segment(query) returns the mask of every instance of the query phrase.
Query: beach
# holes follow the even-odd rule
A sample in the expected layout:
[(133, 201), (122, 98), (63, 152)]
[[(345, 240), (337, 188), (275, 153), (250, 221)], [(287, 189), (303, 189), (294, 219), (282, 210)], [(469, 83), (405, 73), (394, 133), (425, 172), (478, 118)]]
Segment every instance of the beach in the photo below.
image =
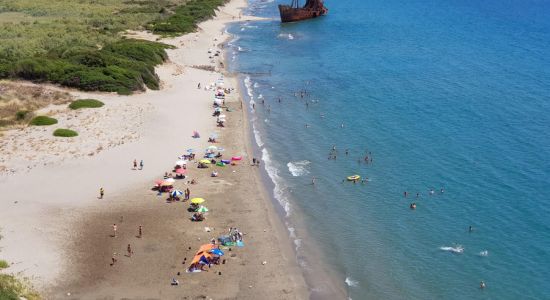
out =
[[(105, 103), (104, 107), (95, 110), (69, 111), (63, 106), (49, 106), (43, 112), (56, 116), (59, 121), (58, 127), (79, 128), (79, 136), (69, 140), (55, 139), (47, 129), (31, 127), (6, 132), (2, 138), (2, 174), (0, 178), (0, 220), (2, 257), (12, 264), (4, 272), (15, 273), (28, 278), (45, 299), (74, 298), (152, 298), (173, 299), (185, 296), (190, 298), (289, 299), (306, 299), (309, 293), (285, 229), (262, 185), (258, 166), (251, 166), (252, 157), (247, 121), (242, 107), (237, 80), (224, 72), (222, 44), (229, 36), (223, 31), (227, 23), (254, 18), (240, 15), (240, 9), (246, 5), (246, 1), (234, 0), (222, 7), (214, 19), (201, 23), (198, 32), (160, 41), (176, 47), (168, 50), (169, 61), (156, 69), (161, 81), (161, 89), (128, 96), (70, 91), (76, 98), (95, 98)], [(190, 148), (195, 149), (199, 157), (210, 144), (205, 140), (213, 133), (218, 135), (216, 146), (224, 147), (224, 157), (241, 156), (242, 160), (233, 166), (198, 169), (194, 161), (188, 164), (188, 178), (174, 182), (175, 189), (189, 188), (193, 197), (203, 197), (210, 211), (203, 222), (191, 222), (187, 202), (167, 202), (165, 193), (160, 196), (151, 190), (155, 181), (173, 169), (175, 161)], [(243, 234), (244, 247), (235, 247), (225, 250), (225, 264), (215, 265), (206, 272), (191, 274), (185, 272), (198, 247), (228, 232), (230, 227), (237, 227)], [(203, 88), (221, 79), (225, 84), (224, 88), (233, 90), (224, 99), (229, 109), (225, 128), (216, 127), (216, 118), (212, 116), (213, 90)], [(133, 160), (145, 162), (142, 170), (133, 170)], [(125, 257), (127, 244), (132, 246), (133, 256)], [(140, 38), (156, 38), (142, 33), (129, 33)], [(111, 237), (113, 224), (117, 224), (117, 237)], [(219, 177), (209, 177), (213, 169), (219, 170)], [(180, 281), (178, 286), (170, 286), (172, 277)], [(140, 224), (143, 229), (143, 237), (136, 237)], [(99, 188), (105, 189), (105, 196), (99, 199)], [(214, 58), (209, 49), (222, 51)], [(191, 137), (195, 130), (202, 135), (199, 139)], [(117, 256), (117, 262), (111, 266), (113, 256)], [(187, 184), (190, 179), (196, 180), (197, 184)]]

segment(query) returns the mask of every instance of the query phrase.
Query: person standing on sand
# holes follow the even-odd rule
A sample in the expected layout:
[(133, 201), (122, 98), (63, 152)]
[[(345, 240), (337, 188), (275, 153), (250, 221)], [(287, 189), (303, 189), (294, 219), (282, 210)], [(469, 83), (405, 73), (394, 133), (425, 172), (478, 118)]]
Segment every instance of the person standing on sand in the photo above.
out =
[(128, 257), (131, 257), (133, 253), (132, 249), (130, 244), (128, 244), (127, 249), (128, 255), (127, 253)]
[(143, 160), (141, 160), (140, 163), (140, 170), (143, 170), (144, 164)]
[(103, 199), (104, 195), (104, 190), (101, 186), (99, 193), (100, 193), (100, 195), (99, 199)]
[(113, 233), (113, 237), (117, 237), (117, 225), (115, 224), (112, 225)]
[(133, 164), (133, 170), (136, 170), (137, 168), (137, 161), (138, 160), (134, 159)]
[(142, 238), (142, 225), (139, 225), (138, 230), (138, 238)]

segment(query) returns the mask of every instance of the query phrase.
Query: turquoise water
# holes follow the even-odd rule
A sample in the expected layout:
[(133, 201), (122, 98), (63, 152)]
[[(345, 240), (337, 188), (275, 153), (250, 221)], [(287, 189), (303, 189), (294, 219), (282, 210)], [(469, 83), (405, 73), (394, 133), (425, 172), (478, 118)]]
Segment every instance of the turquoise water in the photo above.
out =
[[(296, 243), (301, 257), (307, 257), (308, 249), (299, 241), (308, 241), (319, 248), (338, 281), (344, 283), (351, 299), (550, 299), (550, 146), (550, 1), (423, 1), (369, 0), (327, 1), (331, 14), (322, 18), (300, 23), (282, 25), (277, 21), (242, 23), (228, 29), (238, 38), (231, 42), (230, 68), (240, 73), (251, 103), (250, 118), (267, 173), (273, 182), (274, 196), (284, 209), (288, 226), (297, 229)], [(251, 0), (250, 13), (260, 16), (277, 17), (276, 2)], [(353, 173), (370, 179), (366, 184), (341, 181)], [(338, 152), (336, 161), (327, 159), (334, 144)], [(374, 162), (365, 164), (363, 158), (369, 151)], [(314, 291), (322, 291), (323, 285), (312, 282)], [(302, 98), (294, 93), (306, 89), (307, 95)], [(487, 284), (486, 290), (478, 289), (481, 279)], [(417, 202), (417, 210), (408, 209), (411, 202)]]

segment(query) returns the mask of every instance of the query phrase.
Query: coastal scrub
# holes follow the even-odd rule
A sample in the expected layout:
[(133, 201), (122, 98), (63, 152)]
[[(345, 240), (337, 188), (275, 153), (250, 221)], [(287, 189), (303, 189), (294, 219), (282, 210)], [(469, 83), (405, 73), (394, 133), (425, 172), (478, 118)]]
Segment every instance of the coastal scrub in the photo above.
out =
[(147, 28), (157, 34), (160, 34), (166, 36), (172, 36), (179, 35), (195, 31), (197, 28), (197, 24), (214, 16), (218, 7), (228, 2), (227, 0), (191, 0), (184, 5), (177, 8), (174, 14), (167, 18), (166, 19), (162, 18), (149, 23)]
[(73, 137), (78, 136), (78, 133), (75, 131), (68, 129), (56, 129), (53, 133), (54, 136), (59, 137)]
[(57, 119), (46, 116), (39, 116), (35, 117), (30, 121), (30, 125), (41, 126), (46, 126), (56, 124), (58, 123)]
[(84, 108), (98, 108), (104, 106), (104, 103), (98, 100), (94, 99), (78, 99), (80, 100), (73, 101), (68, 107), (74, 110)]

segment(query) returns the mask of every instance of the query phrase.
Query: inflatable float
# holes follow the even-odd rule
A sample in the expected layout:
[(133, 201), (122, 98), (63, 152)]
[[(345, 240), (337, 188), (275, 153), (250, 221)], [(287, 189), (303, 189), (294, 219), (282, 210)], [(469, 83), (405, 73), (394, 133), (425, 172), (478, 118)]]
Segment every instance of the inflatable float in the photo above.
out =
[(348, 176), (347, 179), (349, 181), (356, 181), (360, 180), (361, 176), (357, 175), (351, 175), (353, 176)]

